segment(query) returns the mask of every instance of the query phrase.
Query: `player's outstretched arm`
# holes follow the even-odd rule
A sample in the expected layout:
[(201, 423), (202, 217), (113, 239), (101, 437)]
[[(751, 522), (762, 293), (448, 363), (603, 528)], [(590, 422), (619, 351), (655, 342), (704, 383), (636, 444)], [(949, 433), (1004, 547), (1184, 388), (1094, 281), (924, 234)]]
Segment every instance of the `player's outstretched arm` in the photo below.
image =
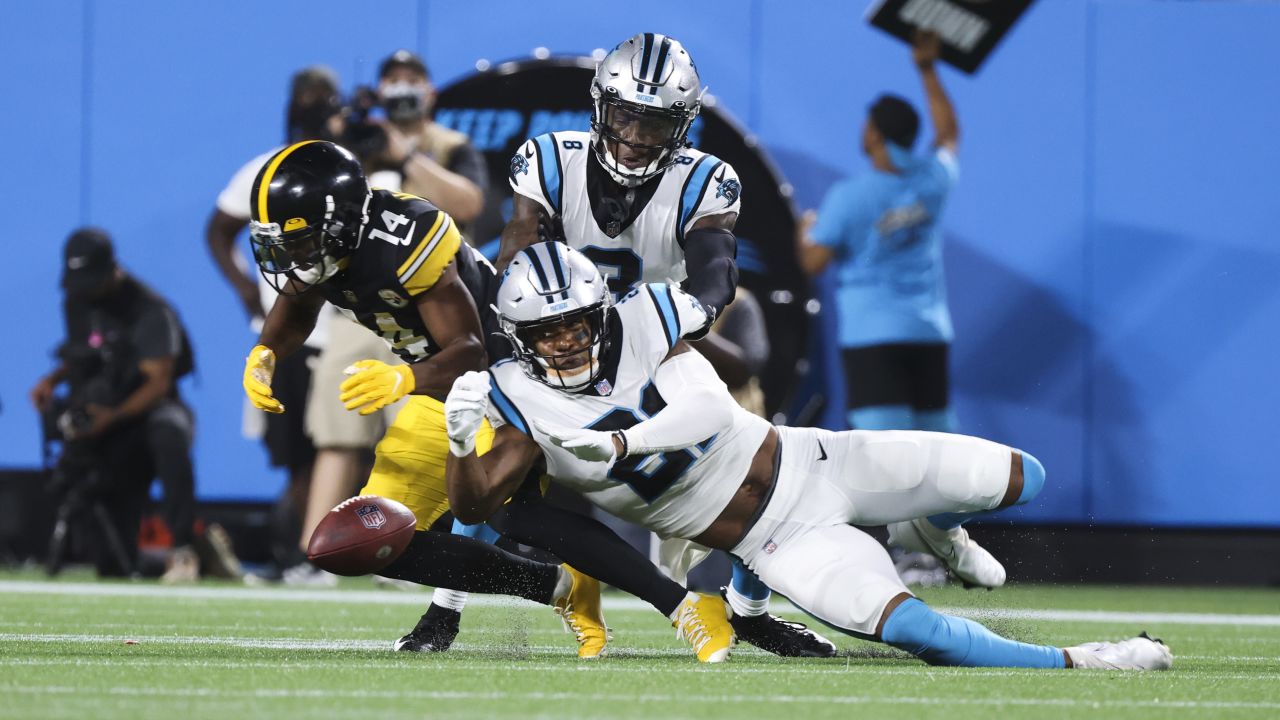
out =
[(666, 407), (648, 419), (623, 431), (626, 455), (654, 454), (688, 448), (732, 426), (735, 402), (709, 362), (682, 341), (676, 344), (654, 374), (654, 382), (659, 392), (668, 402)]
[(512, 426), (504, 425), (497, 429), (492, 449), (481, 459), (475, 454), (475, 439), (486, 416), (490, 386), (488, 372), (467, 372), (456, 380), (445, 401), (445, 419), (451, 452), (446, 460), (446, 484), (451, 509), (458, 520), (464, 523), (473, 524), (485, 521), (514, 493), (540, 454), (540, 449), (532, 439)]
[(513, 196), (513, 212), (501, 235), (500, 248), (496, 264), (497, 273), (502, 273), (518, 252), (529, 246), (548, 238), (543, 238), (539, 227), (551, 222), (542, 206), (538, 202), (516, 192)]
[(426, 394), (443, 401), (458, 377), (469, 371), (479, 371), (484, 369), (486, 361), (481, 324), (474, 300), (459, 276), (456, 265), (450, 262), (439, 279), (429, 290), (417, 297), (417, 307), (428, 331), (440, 347), (440, 351), (424, 361), (412, 364), (414, 394)]

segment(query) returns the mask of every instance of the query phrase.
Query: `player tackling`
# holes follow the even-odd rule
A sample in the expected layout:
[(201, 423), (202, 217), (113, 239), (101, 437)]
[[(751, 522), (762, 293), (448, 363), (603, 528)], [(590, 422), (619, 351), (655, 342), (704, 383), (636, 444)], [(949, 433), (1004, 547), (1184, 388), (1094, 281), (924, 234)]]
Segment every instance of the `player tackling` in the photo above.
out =
[[(704, 306), (680, 290), (661, 284), (641, 285), (614, 306), (604, 279), (588, 258), (560, 243), (543, 243), (523, 249), (511, 263), (496, 296), (499, 323), (515, 347), (515, 358), (457, 378), (444, 406), (450, 450), (445, 473), (451, 505), (463, 522), (483, 522), (513, 493), (537, 459), (545, 459), (549, 475), (607, 511), (659, 533), (730, 552), (769, 585), (805, 611), (854, 636), (878, 640), (939, 665), (1152, 670), (1170, 668), (1173, 656), (1164, 644), (1146, 637), (1061, 648), (1011, 641), (972, 621), (937, 613), (909, 593), (881, 545), (851, 524), (888, 524), (941, 513), (983, 513), (1031, 500), (1043, 485), (1044, 469), (1031, 455), (979, 438), (916, 431), (831, 431), (774, 426), (737, 406), (707, 361), (681, 338), (707, 324)], [(491, 452), (479, 458), (473, 442), (487, 416), (496, 430)]]

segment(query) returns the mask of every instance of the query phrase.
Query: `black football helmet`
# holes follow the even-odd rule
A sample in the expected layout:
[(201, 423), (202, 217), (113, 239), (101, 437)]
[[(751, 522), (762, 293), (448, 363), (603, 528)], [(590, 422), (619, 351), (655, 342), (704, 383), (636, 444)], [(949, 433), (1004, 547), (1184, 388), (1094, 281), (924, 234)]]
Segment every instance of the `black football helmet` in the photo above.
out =
[(250, 236), (256, 262), (266, 280), (282, 294), (299, 294), (330, 278), (340, 269), (339, 262), (358, 248), (361, 230), (366, 221), (371, 192), (360, 163), (351, 152), (333, 142), (310, 140), (290, 145), (273, 156), (259, 172), (252, 186)]

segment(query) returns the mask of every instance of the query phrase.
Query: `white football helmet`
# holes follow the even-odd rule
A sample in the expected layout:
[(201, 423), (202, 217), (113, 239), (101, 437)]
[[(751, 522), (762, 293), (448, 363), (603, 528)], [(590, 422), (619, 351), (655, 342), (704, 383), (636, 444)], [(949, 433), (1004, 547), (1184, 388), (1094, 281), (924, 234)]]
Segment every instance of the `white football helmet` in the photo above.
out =
[[(600, 359), (609, 344), (608, 311), (612, 304), (612, 295), (595, 265), (583, 254), (560, 242), (541, 242), (518, 252), (504, 273), (494, 307), (502, 330), (514, 346), (516, 359), (528, 376), (556, 388), (568, 391), (581, 390), (595, 380), (600, 370)], [(583, 346), (559, 353), (539, 353), (537, 347), (539, 337), (558, 326), (579, 321), (584, 320), (590, 348), (585, 363), (571, 370), (558, 369), (560, 363), (584, 353)]]
[(678, 152), (687, 145), (687, 134), (701, 107), (704, 90), (692, 59), (679, 42), (662, 34), (642, 33), (622, 42), (599, 63), (591, 88), (594, 109), (591, 127), (592, 146), (601, 164), (617, 182), (627, 187), (635, 187), (674, 164)]

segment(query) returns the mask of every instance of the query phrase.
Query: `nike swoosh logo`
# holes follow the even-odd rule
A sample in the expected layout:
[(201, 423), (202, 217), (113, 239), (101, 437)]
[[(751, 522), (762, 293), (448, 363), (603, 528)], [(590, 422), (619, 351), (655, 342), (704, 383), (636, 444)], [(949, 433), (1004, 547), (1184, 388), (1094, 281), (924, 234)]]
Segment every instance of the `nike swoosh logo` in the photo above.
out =
[(818, 443), (821, 454), (819, 461), (823, 461), (827, 460), (828, 456), (825, 449), (819, 440)]
[(718, 182), (723, 182), (726, 173), (726, 169), (722, 167), (719, 174), (715, 179)]
[(534, 157), (534, 153), (532, 150), (531, 146), (526, 146), (524, 151), (524, 155), (526, 159), (531, 159)]

